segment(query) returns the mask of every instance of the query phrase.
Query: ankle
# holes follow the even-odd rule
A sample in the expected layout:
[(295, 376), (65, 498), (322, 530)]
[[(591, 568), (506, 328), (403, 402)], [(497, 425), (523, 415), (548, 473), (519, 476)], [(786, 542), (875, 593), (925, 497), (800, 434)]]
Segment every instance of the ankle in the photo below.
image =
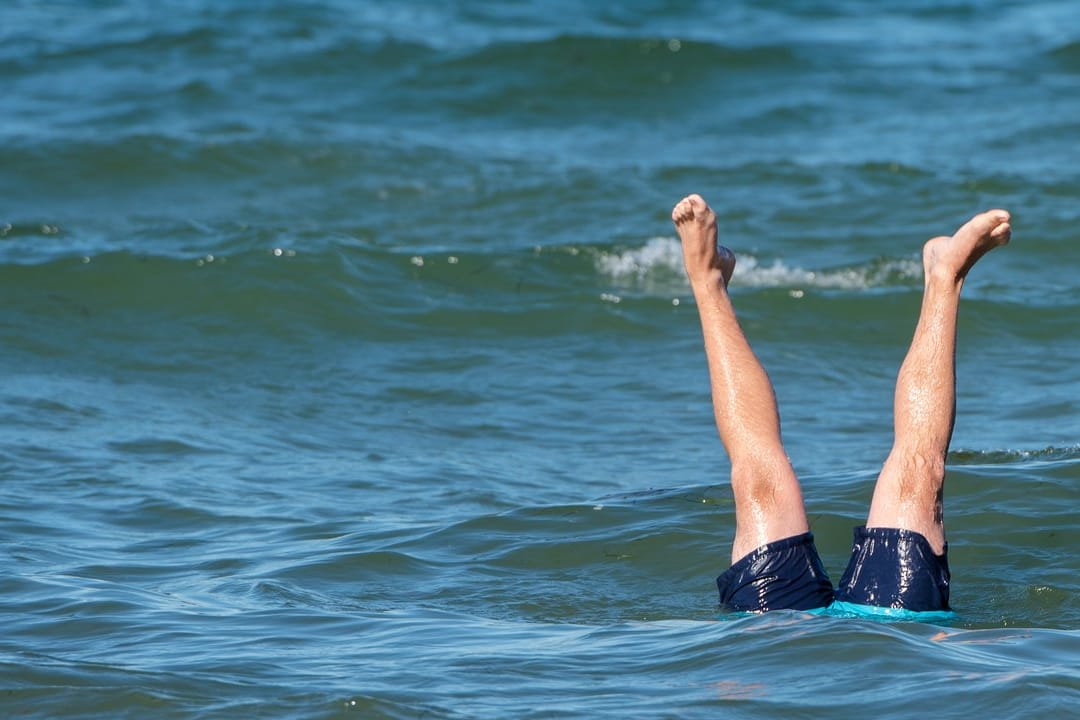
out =
[(927, 289), (933, 289), (943, 291), (959, 292), (964, 282), (964, 275), (951, 269), (939, 266), (926, 270), (924, 280)]
[(712, 294), (718, 291), (722, 293), (726, 293), (727, 286), (722, 271), (718, 268), (710, 267), (702, 271), (689, 276), (690, 283), (695, 296), (702, 294)]

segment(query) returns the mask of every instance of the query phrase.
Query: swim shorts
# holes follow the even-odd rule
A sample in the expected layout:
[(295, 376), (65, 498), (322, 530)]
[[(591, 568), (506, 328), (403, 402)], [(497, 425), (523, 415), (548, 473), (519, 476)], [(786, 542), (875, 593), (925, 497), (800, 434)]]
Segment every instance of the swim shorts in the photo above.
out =
[(907, 529), (858, 526), (854, 530), (854, 539), (851, 558), (839, 584), (836, 599), (841, 602), (860, 605), (899, 608), (917, 612), (948, 611), (950, 574), (947, 561), (947, 544), (942, 555), (936, 555), (924, 535)]
[(813, 535), (808, 532), (801, 535), (790, 537), (764, 545), (740, 559), (717, 578), (721, 605), (733, 611), (763, 612), (780, 609), (807, 610), (829, 606), (834, 596), (832, 585), (824, 569), (813, 540)]

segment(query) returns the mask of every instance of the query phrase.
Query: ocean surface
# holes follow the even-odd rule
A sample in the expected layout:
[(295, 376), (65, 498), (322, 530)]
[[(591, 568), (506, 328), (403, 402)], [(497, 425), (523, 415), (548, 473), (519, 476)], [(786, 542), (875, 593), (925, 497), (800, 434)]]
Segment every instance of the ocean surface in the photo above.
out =
[[(0, 717), (52, 718), (1004, 718), (1073, 716), (1080, 707), (1080, 8), (1074, 0), (688, 1), (454, 0), (260, 2), (7, 0), (0, 12)], [(734, 524), (726, 458), (713, 426), (698, 320), (668, 213), (687, 192), (700, 192), (720, 211), (722, 238), (740, 257), (731, 289), (745, 329), (777, 388), (786, 440), (826, 566), (837, 581), (891, 439), (892, 388), (921, 300), (921, 243), (994, 206), (1013, 212), (1013, 242), (981, 261), (967, 282), (960, 318), (958, 413), (945, 494), (955, 620), (940, 625), (806, 616), (792, 611), (742, 617), (719, 613), (714, 577), (727, 567)]]

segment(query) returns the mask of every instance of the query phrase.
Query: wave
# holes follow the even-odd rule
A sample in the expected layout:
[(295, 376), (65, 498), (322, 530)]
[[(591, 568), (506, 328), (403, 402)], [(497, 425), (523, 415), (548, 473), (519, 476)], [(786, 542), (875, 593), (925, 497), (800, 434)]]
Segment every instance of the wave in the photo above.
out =
[(670, 112), (671, 104), (693, 85), (702, 82), (701, 73), (727, 78), (733, 73), (759, 73), (766, 70), (799, 70), (793, 50), (783, 46), (738, 47), (691, 40), (560, 35), (546, 40), (492, 44), (460, 55), (444, 54), (425, 62), (422, 70), (411, 77), (409, 87), (470, 115), (508, 117), (527, 115), (531, 118), (594, 113), (643, 116)]
[[(673, 237), (655, 236), (638, 245), (555, 245), (531, 249), (467, 250), (384, 247), (347, 232), (273, 226), (213, 225), (179, 221), (154, 225), (120, 236), (84, 232), (46, 223), (0, 224), (0, 279), (12, 310), (35, 325), (68, 317), (108, 324), (120, 317), (140, 320), (151, 333), (164, 321), (181, 322), (200, 333), (264, 333), (268, 339), (315, 331), (344, 337), (401, 338), (420, 329), (428, 335), (471, 333), (537, 337), (559, 336), (572, 331), (636, 333), (670, 325), (670, 315), (689, 295), (679, 243)], [(771, 303), (778, 289), (791, 298), (824, 294), (842, 301), (814, 308), (822, 317), (857, 330), (889, 310), (877, 306), (873, 314), (851, 299), (872, 293), (887, 303), (892, 291), (910, 291), (921, 287), (921, 265), (913, 258), (879, 257), (843, 266), (817, 267), (749, 254), (740, 255), (732, 287), (735, 292), (761, 292), (760, 302)], [(1008, 327), (1025, 328), (1031, 303), (1005, 304), (994, 294), (994, 316)], [(1071, 328), (1072, 308), (1059, 296), (1042, 316), (1040, 328)]]
[(949, 462), (959, 465), (970, 466), (993, 466), (1022, 464), (1032, 466), (1048, 466), (1071, 465), (1080, 459), (1080, 444), (1072, 446), (1058, 447), (1052, 446), (1036, 449), (1007, 449), (979, 451), (975, 450), (956, 450), (949, 453)]
[(704, 41), (649, 37), (632, 38), (597, 35), (559, 35), (536, 41), (494, 43), (445, 63), (445, 67), (505, 67), (509, 64), (532, 66), (548, 64), (579, 69), (603, 68), (625, 72), (638, 68), (650, 68), (678, 57), (679, 64), (726, 69), (772, 67), (788, 67), (796, 62), (795, 53), (787, 46), (766, 44), (743, 46)]
[(1048, 57), (1060, 64), (1063, 69), (1075, 72), (1080, 72), (1080, 40), (1074, 40), (1058, 46), (1051, 50), (1047, 53)]
[[(794, 293), (809, 288), (819, 289), (862, 290), (878, 288), (910, 287), (922, 279), (922, 266), (917, 260), (909, 258), (877, 258), (859, 265), (818, 270), (790, 266), (781, 259), (765, 262), (752, 254), (738, 255), (736, 271), (731, 281), (732, 288), (790, 288)], [(647, 291), (667, 290), (685, 292), (688, 287), (683, 275), (683, 262), (679, 241), (670, 237), (653, 237), (642, 247), (611, 251), (596, 250), (595, 261), (598, 271), (620, 286)]]
[(414, 197), (433, 187), (459, 194), (464, 183), (488, 170), (478, 161), (409, 134), (356, 130), (350, 138), (309, 138), (289, 133), (265, 133), (240, 123), (200, 132), (174, 128), (175, 132), (138, 132), (122, 126), (94, 135), (93, 126), (78, 135), (16, 139), (0, 146), (0, 190), (9, 201), (0, 211), (0, 225), (6, 238), (38, 233), (41, 227), (109, 226), (113, 233), (164, 223), (225, 220), (229, 226), (256, 216), (261, 222), (291, 224), (329, 215), (354, 224), (359, 216), (384, 211), (391, 200)]

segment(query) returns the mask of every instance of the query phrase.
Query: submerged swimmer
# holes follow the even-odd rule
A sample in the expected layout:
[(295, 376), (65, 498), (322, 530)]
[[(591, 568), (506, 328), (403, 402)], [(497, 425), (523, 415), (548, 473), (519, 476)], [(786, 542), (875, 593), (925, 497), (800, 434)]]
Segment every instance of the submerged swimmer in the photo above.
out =
[(851, 558), (835, 592), (823, 567), (810, 532), (800, 484), (782, 445), (778, 410), (771, 382), (740, 328), (726, 287), (735, 268), (735, 255), (717, 243), (717, 215), (696, 193), (676, 204), (671, 214), (681, 240), (685, 266), (700, 314), (717, 428), (731, 462), (731, 484), (735, 499), (736, 531), (732, 551), (732, 566), (717, 579), (722, 605), (733, 610), (760, 612), (778, 609), (814, 610), (836, 603), (851, 608), (884, 608), (918, 612), (949, 611), (949, 575), (942, 507), (945, 462), (955, 417), (955, 352), (958, 303), (965, 276), (983, 254), (1010, 241), (1010, 215), (997, 209), (976, 216), (949, 237), (934, 237), (923, 246), (924, 294), (914, 337), (898, 375), (894, 401), (894, 444), (878, 477), (865, 525), (856, 528)]

